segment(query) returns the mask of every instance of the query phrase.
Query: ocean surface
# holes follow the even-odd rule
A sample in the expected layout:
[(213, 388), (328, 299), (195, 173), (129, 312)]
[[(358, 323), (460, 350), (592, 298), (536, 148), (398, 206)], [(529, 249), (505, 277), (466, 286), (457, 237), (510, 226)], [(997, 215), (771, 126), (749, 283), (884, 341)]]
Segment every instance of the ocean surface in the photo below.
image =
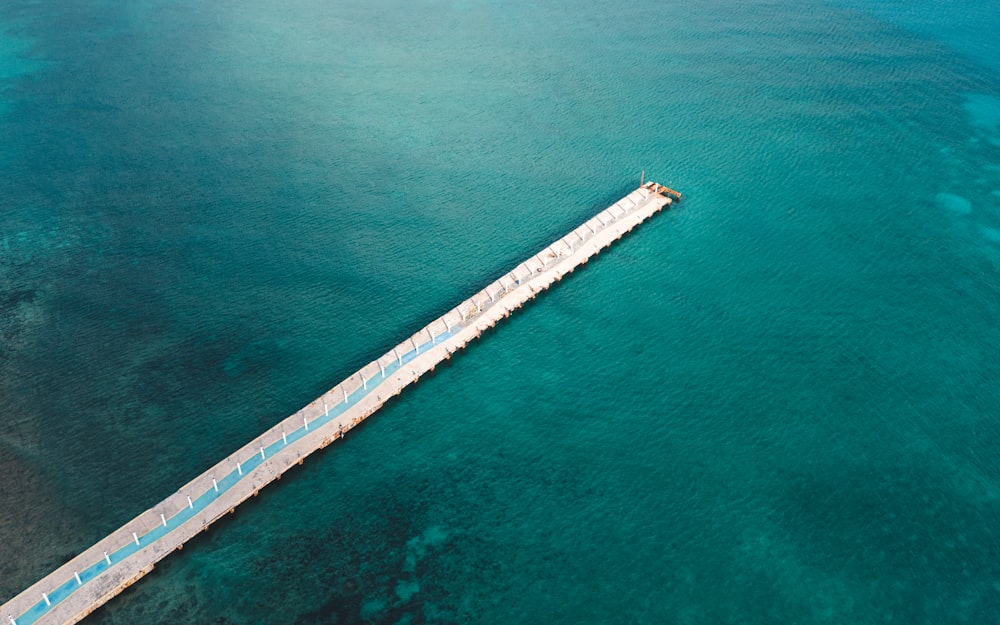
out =
[(609, 623), (662, 624), (929, 624), (1000, 623), (1000, 38), (1000, 5), (982, 0), (787, 0), (678, 2), (517, 1), (4, 0), (0, 19), (0, 604), (639, 183), (640, 174), (683, 191), (683, 199), (386, 407), (346, 440), (314, 456), (88, 619), (93, 624)]

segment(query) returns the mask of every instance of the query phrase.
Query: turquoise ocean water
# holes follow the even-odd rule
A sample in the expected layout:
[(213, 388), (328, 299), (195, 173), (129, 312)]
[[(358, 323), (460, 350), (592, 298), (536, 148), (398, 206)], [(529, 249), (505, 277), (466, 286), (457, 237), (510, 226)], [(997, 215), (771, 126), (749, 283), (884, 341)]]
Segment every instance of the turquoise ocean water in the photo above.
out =
[(638, 183), (639, 173), (681, 189), (687, 197), (403, 395), (345, 441), (317, 455), (88, 619), (94, 623), (679, 623), (996, 623), (1000, 617), (1000, 79), (999, 9), (988, 2), (900, 1), (502, 2), (87, 0), (9, 0), (0, 9), (0, 601), (6, 600)]

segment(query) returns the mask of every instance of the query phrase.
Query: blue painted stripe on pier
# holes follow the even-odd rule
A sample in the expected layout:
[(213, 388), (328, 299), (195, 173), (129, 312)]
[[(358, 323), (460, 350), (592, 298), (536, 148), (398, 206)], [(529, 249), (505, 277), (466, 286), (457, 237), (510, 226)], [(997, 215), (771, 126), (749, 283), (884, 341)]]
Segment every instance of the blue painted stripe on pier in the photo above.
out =
[[(16, 625), (32, 625), (49, 611), (109, 568), (151, 545), (188, 521), (242, 480), (247, 477), (264, 462), (259, 452), (240, 462), (240, 470), (234, 470), (217, 480), (218, 493), (213, 486), (192, 501), (191, 506), (185, 507), (172, 516), (167, 517), (167, 526), (160, 525), (144, 534), (138, 536), (140, 545), (133, 541), (109, 554), (112, 564), (103, 559), (78, 572), (81, 583), (77, 582), (74, 576), (48, 594), (49, 604), (43, 599), (15, 618)], [(419, 355), (419, 347), (433, 348), (437, 342), (449, 339), (464, 327), (465, 323), (458, 323), (450, 330), (434, 336), (430, 345), (426, 342), (405, 353), (384, 368), (384, 374), (368, 382), (367, 388), (361, 387), (350, 393), (345, 401), (337, 404), (309, 423), (309, 428), (319, 428), (333, 421), (344, 413), (347, 409), (372, 393), (385, 380)], [(268, 458), (279, 453), (283, 448), (301, 439), (310, 433), (303, 424), (290, 432), (286, 432), (287, 443), (282, 439), (264, 447), (264, 455)]]

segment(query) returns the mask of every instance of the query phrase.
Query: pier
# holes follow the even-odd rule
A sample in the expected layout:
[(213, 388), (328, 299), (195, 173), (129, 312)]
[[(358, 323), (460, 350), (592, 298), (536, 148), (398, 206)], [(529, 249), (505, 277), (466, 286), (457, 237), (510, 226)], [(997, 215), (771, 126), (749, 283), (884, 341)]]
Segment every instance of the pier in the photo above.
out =
[(78, 622), (154, 569), (155, 564), (196, 536), (314, 452), (342, 438), (390, 399), (490, 328), (681, 196), (677, 192), (649, 181), (520, 264), (362, 368), (306, 406), (286, 418), (50, 574), (0, 606), (0, 625), (69, 624)]

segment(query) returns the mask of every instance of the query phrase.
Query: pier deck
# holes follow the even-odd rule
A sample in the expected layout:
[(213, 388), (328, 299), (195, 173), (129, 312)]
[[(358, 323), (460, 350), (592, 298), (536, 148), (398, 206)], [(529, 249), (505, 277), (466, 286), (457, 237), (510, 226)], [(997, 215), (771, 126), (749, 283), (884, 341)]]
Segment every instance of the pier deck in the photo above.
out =
[(375, 361), (371, 362), (297, 412), (292, 414), (164, 499), (33, 585), (0, 606), (0, 625), (69, 624), (78, 622), (152, 570), (154, 565), (274, 480), (310, 454), (340, 439), (394, 396), (491, 327), (666, 206), (677, 192), (647, 182), (421, 329)]

